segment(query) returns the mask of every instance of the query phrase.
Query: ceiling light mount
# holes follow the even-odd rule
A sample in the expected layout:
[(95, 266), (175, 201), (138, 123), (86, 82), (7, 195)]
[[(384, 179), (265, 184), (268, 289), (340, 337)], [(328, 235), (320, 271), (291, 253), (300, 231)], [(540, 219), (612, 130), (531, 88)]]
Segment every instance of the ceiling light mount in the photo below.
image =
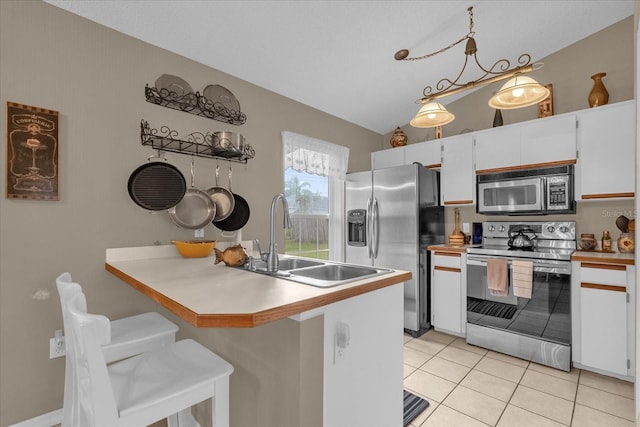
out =
[[(410, 61), (419, 60), (431, 57), (450, 49), (466, 40), (465, 55), (465, 60), (461, 70), (454, 79), (443, 78), (438, 81), (434, 89), (430, 84), (423, 89), (423, 97), (417, 100), (416, 103), (429, 104), (439, 98), (459, 93), (469, 89), (481, 87), (495, 82), (519, 76), (541, 68), (543, 64), (539, 63), (531, 64), (531, 55), (524, 53), (518, 58), (517, 65), (512, 67), (511, 62), (506, 59), (500, 59), (488, 68), (483, 67), (476, 56), (478, 50), (473, 31), (473, 6), (467, 9), (469, 16), (469, 32), (460, 39), (437, 51), (417, 57), (409, 57), (409, 50), (403, 49), (395, 53), (394, 58), (398, 60)], [(515, 83), (513, 80), (504, 85), (500, 91), (489, 101), (489, 105), (494, 108), (506, 109), (519, 108), (534, 104), (546, 98), (549, 94), (548, 90), (531, 78), (527, 77), (526, 84)], [(470, 56), (483, 73), (478, 79), (463, 83), (459, 82), (465, 72)], [(431, 120), (427, 122), (419, 120), (419, 116), (424, 113), (422, 108), (412, 121), (412, 125), (419, 127), (432, 127), (444, 124)], [(447, 123), (454, 119), (446, 117)], [(446, 111), (442, 105), (435, 103), (441, 107)]]

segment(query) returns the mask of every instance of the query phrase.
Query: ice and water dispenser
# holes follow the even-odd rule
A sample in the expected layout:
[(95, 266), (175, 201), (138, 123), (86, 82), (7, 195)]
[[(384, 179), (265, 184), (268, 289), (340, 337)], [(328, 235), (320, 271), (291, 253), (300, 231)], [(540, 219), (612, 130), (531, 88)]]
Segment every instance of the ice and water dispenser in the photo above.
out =
[(355, 209), (347, 211), (348, 235), (348, 246), (366, 246), (366, 209)]

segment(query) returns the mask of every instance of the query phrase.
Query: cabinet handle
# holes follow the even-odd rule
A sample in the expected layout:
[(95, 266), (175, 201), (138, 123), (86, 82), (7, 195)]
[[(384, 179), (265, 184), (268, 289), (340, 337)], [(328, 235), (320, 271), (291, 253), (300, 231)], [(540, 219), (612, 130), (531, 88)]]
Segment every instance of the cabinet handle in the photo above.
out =
[(457, 268), (441, 266), (435, 266), (434, 269), (435, 270), (447, 271), (452, 272), (456, 272), (460, 273), (461, 271), (461, 269)]
[(626, 265), (608, 264), (593, 263), (585, 262), (581, 262), (581, 267), (584, 268), (604, 269), (609, 270), (622, 271), (626, 271)]
[(607, 291), (620, 292), (626, 292), (626, 288), (625, 286), (621, 286), (607, 285), (582, 282), (581, 283), (580, 287), (585, 288), (603, 290)]
[(457, 257), (461, 257), (461, 253), (447, 252), (436, 251), (435, 253), (434, 251), (434, 255), (439, 256), (448, 256)]

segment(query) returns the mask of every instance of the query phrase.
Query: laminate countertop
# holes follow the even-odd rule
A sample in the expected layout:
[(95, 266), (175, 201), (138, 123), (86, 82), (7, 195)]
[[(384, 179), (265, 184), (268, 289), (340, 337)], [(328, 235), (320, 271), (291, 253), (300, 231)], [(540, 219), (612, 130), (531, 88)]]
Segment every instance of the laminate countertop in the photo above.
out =
[(196, 258), (182, 258), (172, 245), (134, 248), (107, 249), (105, 269), (126, 283), (196, 327), (252, 327), (323, 307), (330, 304), (403, 282), (411, 278), (411, 272), (397, 270), (378, 276), (328, 288), (320, 288), (227, 266), (222, 263), (214, 265), (214, 257)]
[(610, 252), (582, 251), (577, 251), (572, 254), (571, 261), (592, 262), (596, 262), (629, 265), (635, 265), (635, 254)]

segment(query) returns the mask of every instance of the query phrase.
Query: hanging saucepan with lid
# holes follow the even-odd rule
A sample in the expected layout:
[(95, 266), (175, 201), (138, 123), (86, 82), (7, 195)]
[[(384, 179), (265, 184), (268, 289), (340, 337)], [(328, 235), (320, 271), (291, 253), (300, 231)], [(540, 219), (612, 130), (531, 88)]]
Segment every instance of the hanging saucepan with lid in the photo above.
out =
[(223, 187), (219, 186), (219, 165), (216, 165), (215, 174), (215, 186), (207, 189), (206, 191), (216, 205), (216, 212), (213, 221), (216, 222), (227, 218), (232, 213), (235, 204), (235, 200), (231, 191)]
[(233, 193), (231, 189), (232, 170), (229, 166), (229, 191), (232, 192), (234, 199), (234, 207), (232, 213), (224, 220), (212, 222), (216, 227), (223, 231), (235, 231), (241, 229), (248, 222), (250, 215), (250, 209), (246, 200), (237, 194)]
[(190, 169), (191, 175), (191, 188), (188, 189), (180, 202), (174, 207), (168, 211), (171, 220), (179, 227), (190, 229), (199, 229), (210, 223), (215, 216), (216, 210), (216, 206), (212, 199), (206, 192), (196, 188), (195, 184), (194, 161), (192, 157)]
[(173, 208), (181, 201), (186, 192), (186, 183), (183, 174), (174, 166), (168, 163), (160, 151), (158, 157), (164, 161), (150, 161), (156, 156), (150, 156), (147, 163), (136, 168), (130, 176), (128, 182), (128, 191), (131, 198), (137, 205), (150, 211), (162, 211)]

